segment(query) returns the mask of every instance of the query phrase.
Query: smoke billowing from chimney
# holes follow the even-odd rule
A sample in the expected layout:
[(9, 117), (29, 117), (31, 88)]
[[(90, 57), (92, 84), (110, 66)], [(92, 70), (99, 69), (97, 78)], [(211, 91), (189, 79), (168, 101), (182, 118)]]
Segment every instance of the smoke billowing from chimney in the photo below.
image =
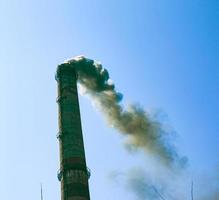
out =
[(109, 74), (107, 70), (103, 68), (101, 64), (92, 60), (86, 58), (82, 56), (79, 56), (65, 62), (74, 65), (78, 77), (78, 81), (85, 91), (85, 93), (90, 95), (92, 100), (95, 104), (104, 114), (109, 124), (113, 127), (117, 129), (121, 133), (127, 136), (128, 142), (131, 146), (137, 149), (141, 149), (146, 152), (151, 154), (161, 161), (166, 165), (179, 167), (184, 165), (186, 159), (180, 157), (174, 147), (169, 141), (167, 137), (169, 133), (165, 131), (160, 122), (152, 118), (149, 113), (144, 110), (141, 106), (137, 105), (132, 105), (125, 109), (121, 103), (123, 95), (115, 90), (115, 86), (110, 78)]
[[(143, 150), (146, 154), (150, 153), (152, 156), (157, 158), (159, 164), (152, 162), (142, 170), (138, 168), (127, 171), (127, 173), (114, 173), (114, 178), (123, 179), (124, 185), (128, 190), (133, 192), (139, 200), (149, 199), (153, 200), (164, 199), (175, 199), (180, 200), (189, 199), (190, 181), (191, 174), (186, 170), (181, 170), (177, 171), (172, 169), (183, 169), (187, 159), (184, 157), (180, 157), (169, 138), (172, 132), (165, 129), (162, 123), (147, 112), (140, 106), (135, 104), (125, 109), (121, 103), (123, 95), (115, 90), (115, 86), (110, 78), (108, 71), (99, 63), (81, 56), (79, 56), (65, 62), (71, 64), (76, 70), (78, 78), (78, 83), (84, 88), (84, 93), (89, 95), (97, 107), (102, 111), (110, 125), (115, 128), (121, 133), (126, 136), (129, 144), (136, 149)], [(194, 179), (195, 185), (194, 197), (200, 200), (219, 200), (219, 192), (218, 173), (213, 173), (213, 178), (208, 176), (205, 178), (200, 174), (197, 179)], [(217, 175), (215, 179), (215, 174)]]

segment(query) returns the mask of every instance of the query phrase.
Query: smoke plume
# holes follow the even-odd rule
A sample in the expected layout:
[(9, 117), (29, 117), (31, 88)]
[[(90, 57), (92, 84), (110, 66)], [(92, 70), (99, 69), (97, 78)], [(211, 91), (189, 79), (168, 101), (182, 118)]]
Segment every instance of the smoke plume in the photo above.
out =
[(141, 200), (146, 199), (155, 200), (160, 199), (165, 200), (164, 194), (165, 190), (166, 189), (162, 186), (156, 183), (151, 176), (145, 173), (146, 172), (139, 169), (132, 169), (132, 170), (128, 172), (129, 173), (125, 175), (126, 180), (125, 181), (125, 186), (126, 186), (128, 190), (130, 190), (135, 194), (137, 198)]
[(121, 103), (123, 95), (119, 92), (116, 91), (115, 86), (113, 82), (110, 78), (108, 71), (99, 63), (81, 56), (79, 56), (65, 62), (71, 64), (75, 69), (77, 73), (79, 83), (83, 88), (88, 95), (91, 96), (92, 101), (94, 101), (96, 106), (103, 112), (109, 124), (113, 127), (117, 129), (121, 133), (127, 136), (127, 140), (128, 144), (137, 149), (141, 149), (157, 158), (167, 165), (174, 166), (182, 166), (185, 162), (185, 158), (180, 158), (177, 152), (172, 144), (168, 140), (170, 133), (164, 129), (159, 121), (155, 119), (139, 105), (132, 105), (125, 109)]
[[(129, 106), (126, 109), (122, 104), (122, 94), (116, 91), (115, 86), (109, 75), (108, 71), (99, 63), (81, 56), (79, 56), (65, 62), (76, 70), (79, 85), (82, 86), (84, 94), (88, 94), (91, 98), (92, 102), (102, 111), (110, 126), (115, 128), (126, 137), (127, 141), (131, 148), (141, 150), (147, 154), (145, 155), (151, 154), (153, 158), (158, 158), (149, 163), (144, 169), (134, 168), (125, 173), (121, 172), (117, 173), (116, 178), (123, 179), (124, 183), (123, 185), (130, 191), (132, 191), (139, 200), (146, 200), (144, 199), (155, 200), (165, 199), (172, 200), (181, 200), (190, 199), (190, 192), (191, 174), (184, 167), (187, 159), (184, 157), (180, 157), (177, 151), (171, 141), (172, 132), (166, 129), (160, 121), (150, 113), (145, 111), (140, 105), (136, 104)], [(218, 176), (215, 178), (203, 178), (203, 176), (199, 176), (199, 179), (195, 179), (194, 197), (199, 200), (219, 200), (219, 187)], [(210, 187), (209, 183), (213, 184)]]
[[(115, 182), (117, 187), (121, 187), (121, 189), (126, 189), (127, 191), (132, 193), (137, 200), (181, 200), (190, 199), (189, 196), (190, 195), (189, 190), (190, 185), (188, 181), (190, 181), (185, 175), (181, 174), (180, 176), (176, 174), (167, 171), (160, 168), (156, 169), (156, 172), (146, 166), (144, 169), (137, 167), (132, 168), (125, 172), (121, 172), (115, 171), (111, 172), (110, 176), (110, 180), (112, 180), (114, 184)], [(134, 198), (129, 198), (132, 199)]]
[[(111, 172), (109, 177), (116, 185), (116, 187), (121, 187), (134, 194), (137, 200), (194, 200), (219, 200), (219, 173), (217, 168), (203, 173), (197, 170), (194, 174), (184, 169), (182, 173), (174, 173), (170, 170), (164, 169), (162, 167), (152, 166), (157, 169), (153, 171), (153, 169), (147, 165), (144, 169), (137, 167), (132, 168), (126, 172), (115, 171)], [(192, 182), (193, 184), (193, 193), (192, 190)]]

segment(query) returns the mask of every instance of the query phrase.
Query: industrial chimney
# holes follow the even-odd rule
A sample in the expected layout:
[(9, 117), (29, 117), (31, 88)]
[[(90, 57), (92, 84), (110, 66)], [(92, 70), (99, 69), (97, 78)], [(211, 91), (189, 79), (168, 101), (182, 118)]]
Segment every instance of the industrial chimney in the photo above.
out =
[(61, 200), (90, 200), (89, 192), (88, 181), (90, 174), (87, 168), (86, 164), (82, 132), (80, 114), (78, 97), (77, 86), (77, 76), (76, 72), (74, 68), (75, 63), (65, 63), (58, 66), (56, 75), (56, 79), (58, 83), (58, 96), (57, 100), (59, 111), (59, 132), (57, 136), (59, 140), (60, 152), (60, 170), (58, 174), (58, 178), (61, 182)]

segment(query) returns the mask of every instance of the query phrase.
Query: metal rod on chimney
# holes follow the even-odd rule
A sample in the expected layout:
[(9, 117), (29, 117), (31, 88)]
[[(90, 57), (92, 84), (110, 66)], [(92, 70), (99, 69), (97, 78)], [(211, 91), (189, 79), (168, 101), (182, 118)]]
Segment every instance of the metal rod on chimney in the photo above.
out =
[(41, 186), (41, 200), (43, 200), (43, 194), (42, 183)]

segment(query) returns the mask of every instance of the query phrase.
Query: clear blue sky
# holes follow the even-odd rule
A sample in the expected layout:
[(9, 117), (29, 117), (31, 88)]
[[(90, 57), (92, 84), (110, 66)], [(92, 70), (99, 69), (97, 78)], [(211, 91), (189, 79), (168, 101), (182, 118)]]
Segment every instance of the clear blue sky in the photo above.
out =
[[(56, 83), (54, 77), (57, 64), (70, 57), (82, 54), (90, 58), (100, 60), (109, 71), (111, 77), (114, 81), (118, 90), (124, 94), (124, 103), (139, 102), (146, 108), (159, 108), (167, 113), (169, 122), (179, 135), (175, 143), (181, 154), (189, 157), (189, 167), (193, 170), (207, 173), (219, 166), (219, 126), (219, 91), (219, 23), (219, 1), (189, 0), (157, 0), (139, 0), (135, 1), (123, 0), (73, 0), (69, 1), (47, 0), (8, 0), (0, 2), (0, 97), (0, 157), (1, 161), (0, 170), (0, 191), (1, 199), (6, 200), (18, 199), (27, 200), (40, 200), (40, 182), (44, 185), (45, 200), (60, 200), (60, 189), (56, 174), (59, 167), (58, 142), (56, 138), (57, 126)], [(116, 188), (108, 179), (108, 174), (113, 170), (129, 168), (134, 161), (123, 148), (122, 139), (116, 131), (108, 127), (98, 112), (94, 109), (86, 98), (80, 97), (82, 119), (87, 161), (89, 167), (93, 171), (90, 183), (91, 196), (93, 200), (104, 200), (132, 199), (128, 191)]]

